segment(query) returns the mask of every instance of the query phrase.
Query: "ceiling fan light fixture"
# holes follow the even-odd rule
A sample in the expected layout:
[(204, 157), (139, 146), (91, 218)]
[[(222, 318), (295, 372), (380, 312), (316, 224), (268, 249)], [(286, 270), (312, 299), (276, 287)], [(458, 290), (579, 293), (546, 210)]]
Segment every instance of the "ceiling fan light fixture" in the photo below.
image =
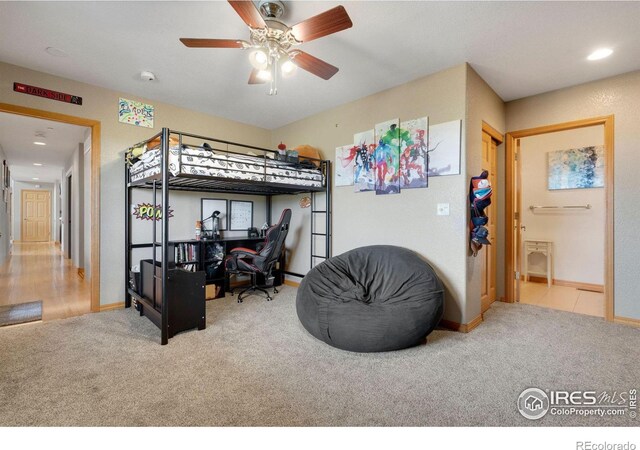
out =
[(290, 76), (294, 74), (296, 72), (297, 66), (292, 60), (288, 59), (285, 59), (281, 65), (281, 71), (284, 77), (285, 76)]
[(257, 49), (259, 50), (252, 51), (249, 56), (249, 60), (253, 67), (259, 70), (263, 70), (267, 68), (268, 64), (268, 57), (266, 52), (261, 49)]
[(269, 81), (272, 79), (271, 72), (267, 70), (263, 69), (261, 70), (259, 70), (256, 76), (260, 79), (264, 81)]
[(353, 24), (344, 7), (340, 5), (302, 21), (290, 27), (280, 20), (285, 11), (285, 5), (280, 0), (258, 0), (248, 1), (228, 0), (228, 2), (249, 29), (249, 41), (225, 39), (182, 38), (178, 39), (188, 48), (236, 48), (248, 50), (250, 63), (253, 67), (247, 84), (254, 85), (270, 81), (269, 95), (276, 95), (278, 78), (285, 78), (290, 76), (296, 71), (298, 66), (302, 69), (325, 80), (329, 79), (338, 72), (338, 68), (304, 52), (293, 49), (298, 45), (351, 28)]

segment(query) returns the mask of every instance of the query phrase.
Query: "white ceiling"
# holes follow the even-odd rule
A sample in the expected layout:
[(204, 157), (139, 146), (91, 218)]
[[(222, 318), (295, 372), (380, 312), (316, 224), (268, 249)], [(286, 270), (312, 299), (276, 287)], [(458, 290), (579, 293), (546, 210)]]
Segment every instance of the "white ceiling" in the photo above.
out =
[[(246, 85), (250, 69), (246, 52), (238, 49), (189, 49), (177, 40), (181, 37), (248, 39), (248, 29), (227, 2), (8, 2), (0, 1), (0, 60), (64, 77), (272, 129), (338, 105), (468, 61), (505, 101), (640, 69), (640, 2), (479, 2), (287, 1), (284, 22), (292, 25), (339, 4), (344, 5), (354, 24), (353, 28), (301, 45), (301, 49), (340, 68), (339, 73), (327, 82), (300, 69), (293, 79), (281, 80), (277, 97), (268, 97), (265, 85)], [(586, 56), (601, 45), (615, 49), (614, 55), (604, 61), (588, 62)], [(154, 82), (142, 82), (137, 75), (143, 70), (153, 71), (158, 79)], [(63, 50), (70, 56), (64, 58), (51, 56), (43, 51), (50, 46)]]
[[(38, 178), (39, 183), (54, 182), (61, 179), (63, 169), (71, 157), (72, 153), (78, 149), (78, 144), (84, 141), (85, 127), (5, 113), (0, 113), (0, 145), (3, 149), (11, 171), (12, 178), (17, 181), (23, 181), (34, 182), (33, 178)], [(36, 133), (44, 133), (46, 146), (39, 146), (32, 143), (42, 138), (35, 138)], [(34, 166), (33, 162), (43, 164), (42, 166)]]

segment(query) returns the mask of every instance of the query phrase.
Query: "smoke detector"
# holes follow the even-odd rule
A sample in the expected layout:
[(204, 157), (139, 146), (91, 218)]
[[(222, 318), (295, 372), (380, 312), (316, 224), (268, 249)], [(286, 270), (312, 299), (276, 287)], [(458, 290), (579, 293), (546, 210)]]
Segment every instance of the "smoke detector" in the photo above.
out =
[(140, 76), (141, 80), (146, 81), (154, 81), (156, 77), (155, 76), (152, 72), (148, 71), (142, 71), (140, 74)]
[(50, 55), (57, 57), (68, 57), (68, 54), (62, 50), (54, 47), (46, 47), (45, 52), (49, 54)]

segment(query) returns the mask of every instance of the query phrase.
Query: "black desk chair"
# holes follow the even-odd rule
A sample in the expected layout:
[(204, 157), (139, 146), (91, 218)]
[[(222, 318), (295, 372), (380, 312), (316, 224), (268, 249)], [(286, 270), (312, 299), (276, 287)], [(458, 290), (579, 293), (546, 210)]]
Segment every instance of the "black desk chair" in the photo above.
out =
[[(272, 271), (276, 263), (280, 258), (284, 248), (284, 242), (288, 233), (292, 212), (290, 209), (285, 209), (282, 213), (279, 222), (267, 230), (263, 247), (259, 251), (240, 247), (232, 249), (229, 256), (225, 260), (227, 284), (230, 288), (230, 274), (243, 274), (251, 276), (251, 285), (242, 290), (238, 295), (238, 303), (241, 303), (244, 294), (258, 290), (264, 292), (267, 296), (267, 302), (272, 299), (269, 293), (265, 288), (272, 287), (274, 282)], [(258, 274), (264, 278), (264, 284), (259, 286), (258, 283)], [(274, 285), (274, 293), (278, 292)]]

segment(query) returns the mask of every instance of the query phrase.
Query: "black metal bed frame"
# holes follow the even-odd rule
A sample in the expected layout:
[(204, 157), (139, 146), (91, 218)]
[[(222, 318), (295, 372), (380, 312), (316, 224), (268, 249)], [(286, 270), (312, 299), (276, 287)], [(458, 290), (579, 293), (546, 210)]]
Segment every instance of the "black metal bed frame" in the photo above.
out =
[[(129, 147), (126, 151), (145, 145), (160, 138), (160, 174), (131, 183), (129, 163), (125, 160), (125, 308), (131, 308), (133, 298), (145, 309), (145, 313), (161, 330), (161, 344), (166, 345), (169, 339), (168, 320), (168, 305), (171, 300), (167, 294), (167, 279), (169, 267), (169, 190), (184, 190), (198, 192), (229, 193), (266, 196), (267, 222), (271, 222), (271, 195), (311, 193), (311, 268), (317, 259), (328, 259), (331, 255), (331, 161), (305, 158), (317, 162), (322, 173), (323, 182), (321, 187), (267, 182), (267, 167), (276, 167), (272, 161), (278, 153), (274, 150), (217, 139), (163, 128), (161, 132), (144, 141)], [(248, 156), (248, 154), (229, 150), (230, 145), (247, 151), (260, 151), (264, 160), (264, 179), (260, 180), (229, 179), (192, 174), (183, 174), (180, 170), (178, 175), (174, 176), (169, 172), (169, 162), (170, 138), (173, 134), (178, 136), (179, 148), (196, 146), (183, 143), (183, 138), (202, 140), (213, 143), (212, 150), (230, 155)], [(161, 286), (162, 304), (160, 312), (154, 306), (156, 298), (156, 283), (153, 284), (153, 297), (152, 301), (135, 292), (129, 285), (132, 251), (136, 248), (152, 248), (153, 268), (157, 263), (157, 249), (161, 248)], [(131, 242), (132, 231), (131, 208), (132, 190), (136, 188), (151, 189), (153, 193), (152, 205), (156, 208), (159, 190), (161, 194), (161, 233), (158, 241), (157, 220), (153, 220), (152, 243), (136, 244)], [(315, 214), (325, 214), (325, 233), (316, 233)], [(324, 255), (316, 255), (315, 236), (325, 236)], [(325, 193), (324, 210), (315, 210), (316, 198), (317, 193)]]

